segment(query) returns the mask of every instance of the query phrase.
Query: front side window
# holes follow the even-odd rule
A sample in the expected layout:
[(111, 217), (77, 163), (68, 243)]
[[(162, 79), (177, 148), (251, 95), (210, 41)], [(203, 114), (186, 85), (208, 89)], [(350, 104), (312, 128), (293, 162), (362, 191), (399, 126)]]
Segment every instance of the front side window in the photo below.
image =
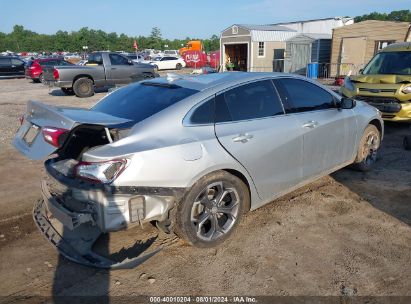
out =
[(129, 65), (128, 59), (127, 59), (124, 57), (117, 54), (109, 54), (109, 58), (111, 63), (111, 65)]
[(242, 85), (219, 95), (216, 101), (216, 121), (218, 122), (237, 121), (261, 118), (284, 114), (281, 102), (272, 84), (271, 80), (266, 80)]
[(362, 74), (383, 74), (406, 75), (411, 75), (411, 51), (404, 51), (400, 52), (382, 52), (377, 54), (367, 65), (363, 70)]
[(297, 79), (284, 78), (282, 79), (278, 79), (274, 82), (283, 101), (286, 106), (288, 112), (292, 113), (310, 111), (334, 108), (335, 104), (334, 97), (330, 93), (316, 85), (305, 80)]
[(263, 42), (258, 42), (258, 57), (264, 57), (265, 55), (265, 43)]

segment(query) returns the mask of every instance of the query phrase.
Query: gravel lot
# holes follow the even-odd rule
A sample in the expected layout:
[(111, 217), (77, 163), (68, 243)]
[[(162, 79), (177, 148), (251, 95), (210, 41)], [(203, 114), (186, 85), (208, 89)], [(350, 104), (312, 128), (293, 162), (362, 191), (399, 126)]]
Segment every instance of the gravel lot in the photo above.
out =
[(167, 242), (171, 245), (136, 269), (107, 272), (76, 265), (61, 258), (36, 229), (31, 218), (31, 209), (35, 200), (40, 197), (39, 182), (43, 173), (41, 162), (28, 161), (11, 147), (11, 140), (19, 125), (18, 118), (25, 110), (26, 102), (31, 98), (55, 105), (90, 107), (107, 93), (101, 92), (88, 99), (65, 96), (57, 89), (52, 90), (40, 84), (34, 84), (25, 79), (0, 80), (0, 174), (2, 181), (0, 185), (0, 281), (0, 301), (8, 302), (18, 295), (24, 297), (59, 295), (169, 295), (354, 295), (411, 295), (411, 153), (402, 149), (402, 136), (410, 132), (407, 125), (386, 124), (386, 135), (381, 151), (381, 157), (374, 171), (365, 174), (346, 169), (336, 172), (246, 215), (233, 238), (216, 249), (198, 249), (190, 247), (178, 240), (172, 240), (148, 225), (109, 235), (101, 242), (106, 242), (110, 253), (125, 247), (132, 247), (137, 240), (145, 241), (157, 237), (156, 243)]

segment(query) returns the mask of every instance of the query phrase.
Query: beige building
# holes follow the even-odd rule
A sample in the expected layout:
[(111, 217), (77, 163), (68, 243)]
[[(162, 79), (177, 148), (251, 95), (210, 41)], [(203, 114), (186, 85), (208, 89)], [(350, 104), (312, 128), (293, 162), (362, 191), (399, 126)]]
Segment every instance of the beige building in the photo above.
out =
[(346, 75), (350, 70), (353, 74), (358, 73), (379, 50), (392, 43), (397, 42), (411, 41), (410, 28), (411, 23), (407, 22), (398, 22), (386, 21), (369, 20), (334, 29), (332, 39), (331, 64), (331, 76)]
[(222, 31), (220, 38), (220, 55), (221, 69), (224, 71), (228, 70), (249, 71), (271, 72), (280, 68), (275, 66), (274, 62), (283, 62), (284, 57), (285, 43), (286, 40), (296, 35), (296, 31), (283, 26), (265, 25), (244, 25), (236, 24)]

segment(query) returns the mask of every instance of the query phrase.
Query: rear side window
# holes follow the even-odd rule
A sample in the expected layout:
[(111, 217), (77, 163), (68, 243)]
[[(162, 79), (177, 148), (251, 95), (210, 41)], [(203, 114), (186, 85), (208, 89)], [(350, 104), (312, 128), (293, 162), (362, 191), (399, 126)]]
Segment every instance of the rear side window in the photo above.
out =
[(97, 53), (98, 54), (90, 54), (88, 57), (88, 64), (93, 64), (102, 65), (103, 63), (103, 59), (101, 54)]
[(189, 119), (189, 123), (198, 125), (203, 124), (209, 124), (214, 123), (214, 97), (207, 101), (206, 101), (196, 108), (191, 115)]
[(174, 85), (169, 86), (161, 84), (147, 82), (143, 83), (136, 83), (117, 90), (107, 96), (94, 106), (91, 110), (97, 111), (138, 122), (143, 120), (180, 101), (181, 100), (198, 92), (198, 91), (181, 87)]
[(325, 90), (316, 85), (304, 80), (285, 78), (275, 80), (275, 84), (282, 99), (287, 106), (287, 110), (292, 113), (327, 109), (335, 107), (334, 97)]
[(216, 122), (236, 121), (254, 119), (284, 114), (281, 102), (270, 79), (240, 86), (230, 90), (218, 96), (216, 103)]
[(14, 59), (11, 59), (11, 61), (12, 65), (19, 66), (23, 65), (25, 63), (21, 60), (17, 59), (12, 58)]

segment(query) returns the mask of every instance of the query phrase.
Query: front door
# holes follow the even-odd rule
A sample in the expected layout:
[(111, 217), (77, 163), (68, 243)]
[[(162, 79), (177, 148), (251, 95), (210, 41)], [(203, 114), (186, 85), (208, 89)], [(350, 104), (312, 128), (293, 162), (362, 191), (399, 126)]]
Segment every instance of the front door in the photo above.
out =
[(269, 199), (302, 181), (302, 131), (296, 118), (285, 114), (281, 103), (271, 80), (263, 80), (242, 85), (219, 94), (216, 99), (216, 116), (215, 133), (223, 147), (247, 170), (254, 182), (260, 197), (263, 201)]
[(337, 108), (337, 98), (329, 92), (315, 84), (301, 79), (283, 78), (275, 81), (276, 86), (283, 100), (286, 100), (287, 106), (292, 114), (297, 120), (300, 127), (304, 135), (303, 138), (303, 173), (304, 179), (319, 175), (323, 172), (334, 168), (351, 160), (353, 156), (356, 138), (356, 121), (355, 116), (352, 110), (342, 109)]
[(108, 83), (113, 85), (120, 84), (125, 84), (129, 83), (133, 81), (137, 75), (137, 68), (132, 64), (130, 64), (128, 59), (118, 54), (109, 54), (110, 66), (106, 66), (106, 70), (108, 75)]
[(10, 76), (11, 74), (11, 59), (9, 58), (1, 58), (0, 56), (0, 76)]

